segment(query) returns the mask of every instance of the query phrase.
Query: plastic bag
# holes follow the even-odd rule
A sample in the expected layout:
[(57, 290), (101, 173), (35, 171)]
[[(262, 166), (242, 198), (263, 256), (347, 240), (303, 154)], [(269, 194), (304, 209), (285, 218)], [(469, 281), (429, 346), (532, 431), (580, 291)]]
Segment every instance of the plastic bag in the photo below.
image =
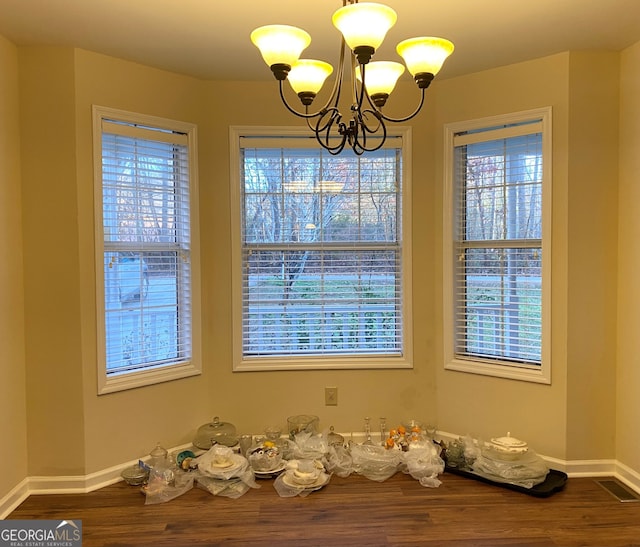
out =
[(297, 459), (322, 460), (325, 456), (328, 450), (328, 444), (326, 435), (320, 434), (314, 434), (310, 432), (303, 431), (296, 434), (294, 440), (289, 443), (290, 452), (288, 456), (289, 459)]
[(245, 457), (235, 453), (230, 448), (220, 445), (215, 445), (195, 460), (198, 466), (197, 475), (197, 485), (215, 495), (237, 498), (246, 492), (250, 488), (259, 488), (253, 470)]
[(402, 470), (420, 482), (421, 485), (427, 487), (438, 487), (442, 482), (437, 478), (439, 474), (443, 473), (445, 465), (443, 460), (439, 455), (438, 449), (429, 440), (429, 443), (416, 447), (402, 453), (403, 463)]
[(342, 446), (330, 446), (326, 458), (326, 467), (329, 472), (343, 478), (348, 477), (353, 471), (353, 460), (350, 451), (346, 448)]
[(148, 484), (143, 489), (145, 496), (145, 505), (164, 503), (174, 499), (182, 495), (193, 488), (194, 482), (194, 478), (193, 474), (180, 471), (174, 471), (164, 467), (162, 468), (152, 468), (150, 472)]
[(375, 445), (353, 445), (351, 448), (351, 453), (353, 468), (355, 472), (375, 481), (381, 482), (393, 476), (397, 471), (402, 460), (402, 452), (394, 449), (388, 450), (381, 446)]
[(247, 451), (246, 457), (252, 469), (263, 473), (272, 471), (277, 469), (281, 469), (283, 465), (283, 459), (279, 449), (274, 443), (267, 441), (266, 443), (253, 447)]
[[(290, 460), (287, 464), (285, 472), (279, 475), (274, 482), (274, 487), (280, 497), (290, 497), (299, 496), (304, 497), (308, 495), (312, 492), (320, 489), (326, 485), (330, 480), (331, 474), (326, 472), (322, 464), (319, 460)], [(296, 474), (300, 471), (300, 475)]]
[[(229, 479), (227, 480), (198, 475), (195, 482), (196, 486), (214, 495), (237, 499), (247, 492), (252, 486), (240, 478)], [(254, 488), (259, 488), (260, 486), (255, 484)]]
[(496, 482), (507, 483), (526, 488), (531, 488), (536, 485), (542, 483), (546, 479), (549, 469), (545, 461), (532, 450), (528, 450), (526, 453), (513, 460), (500, 460), (489, 457), (489, 455), (482, 452), (474, 462), (472, 466), (472, 471), (476, 474)]
[(470, 436), (465, 436), (452, 441), (447, 445), (445, 445), (445, 451), (446, 463), (448, 466), (463, 469), (470, 469), (473, 464), (480, 454), (481, 450), (482, 442), (474, 439)]

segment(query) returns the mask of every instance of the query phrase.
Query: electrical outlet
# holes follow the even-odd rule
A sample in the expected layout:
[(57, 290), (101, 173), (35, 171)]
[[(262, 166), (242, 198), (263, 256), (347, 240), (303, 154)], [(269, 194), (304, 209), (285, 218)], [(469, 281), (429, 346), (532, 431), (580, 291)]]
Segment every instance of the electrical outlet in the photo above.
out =
[(325, 387), (325, 406), (337, 406), (338, 402), (338, 387)]

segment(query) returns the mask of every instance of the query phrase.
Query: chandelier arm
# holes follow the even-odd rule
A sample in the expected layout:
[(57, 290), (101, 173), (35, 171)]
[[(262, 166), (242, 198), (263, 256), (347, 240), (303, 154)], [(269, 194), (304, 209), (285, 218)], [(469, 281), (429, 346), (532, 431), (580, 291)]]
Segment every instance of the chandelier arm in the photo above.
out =
[(343, 36), (341, 40), (340, 54), (337, 73), (331, 93), (326, 105), (325, 108), (329, 106), (332, 102), (335, 108), (337, 108), (339, 103), (340, 95), (344, 79), (344, 70), (346, 43)]
[[(342, 116), (338, 108), (331, 107), (318, 116), (318, 119), (315, 125), (314, 131), (321, 133), (326, 132), (324, 131), (330, 132), (332, 126), (337, 123), (339, 128), (341, 125), (341, 120)], [(322, 125), (323, 120), (326, 122)]]
[(336, 147), (330, 147), (326, 145), (321, 140), (317, 140), (320, 144), (325, 150), (332, 155), (336, 156), (340, 154), (343, 150), (345, 148), (346, 140), (346, 139), (341, 142), (340, 146)]
[[(355, 76), (355, 65), (354, 58), (352, 55), (352, 76), (353, 82), (354, 100), (354, 104), (357, 104), (357, 109), (360, 113), (363, 105), (365, 96), (373, 108), (376, 108), (372, 103), (366, 88), (365, 82), (366, 80), (365, 70), (366, 64), (359, 64), (360, 69), (361, 81), (359, 87), (357, 83), (357, 79)], [(358, 92), (358, 87), (360, 88), (359, 93)]]
[[(347, 133), (345, 124), (341, 120), (341, 114), (337, 108), (331, 108), (322, 115), (318, 117), (315, 128), (312, 128), (317, 141), (326, 150), (333, 155), (337, 155), (344, 149), (347, 138)], [(329, 143), (332, 136), (332, 131), (337, 124), (334, 137), (339, 136), (340, 140), (338, 144), (333, 146)], [(324, 125), (322, 120), (325, 120)]]
[[(375, 107), (372, 109), (367, 109), (363, 110), (358, 113), (358, 121), (363, 127), (365, 131), (371, 134), (375, 134), (380, 128), (383, 123), (383, 119), (380, 112)], [(366, 115), (369, 113), (371, 113), (378, 123), (375, 127), (371, 127), (368, 121), (369, 116)]]
[[(362, 133), (356, 133), (352, 147), (357, 155), (360, 155), (365, 152), (372, 152), (381, 148), (385, 143), (387, 136), (387, 132), (386, 125), (381, 117), (378, 116), (378, 112), (373, 110), (365, 110), (364, 113), (371, 112), (378, 119), (379, 123), (375, 129), (370, 129), (365, 120), (362, 116), (360, 125), (362, 129)], [(381, 130), (382, 132), (378, 144), (372, 148), (367, 147), (367, 134), (374, 135)]]
[(294, 109), (288, 102), (286, 98), (284, 93), (283, 86), (284, 80), (279, 80), (279, 90), (281, 99), (285, 107), (293, 114), (299, 117), (308, 119), (318, 117), (321, 113), (321, 111), (316, 112), (311, 114), (307, 112), (300, 112)]
[(311, 122), (312, 118), (306, 118), (306, 122), (309, 129), (313, 131), (314, 131), (314, 127)]
[(329, 97), (324, 105), (319, 109), (312, 113), (308, 112), (307, 106), (304, 113), (296, 110), (290, 105), (285, 96), (284, 89), (284, 80), (279, 80), (279, 91), (282, 102), (289, 111), (295, 115), (302, 118), (311, 119), (324, 116), (327, 111), (338, 108), (341, 87), (343, 82), (344, 72), (343, 68), (344, 63), (346, 43), (343, 37), (341, 43), (339, 66), (332, 90)]
[(414, 112), (409, 115), (405, 117), (398, 118), (394, 118), (386, 115), (379, 109), (373, 105), (372, 105), (375, 110), (380, 116), (384, 120), (394, 123), (400, 123), (405, 122), (413, 118), (419, 113), (423, 106), (425, 101), (425, 96), (426, 90), (424, 87), (421, 91), (421, 98), (419, 103)]

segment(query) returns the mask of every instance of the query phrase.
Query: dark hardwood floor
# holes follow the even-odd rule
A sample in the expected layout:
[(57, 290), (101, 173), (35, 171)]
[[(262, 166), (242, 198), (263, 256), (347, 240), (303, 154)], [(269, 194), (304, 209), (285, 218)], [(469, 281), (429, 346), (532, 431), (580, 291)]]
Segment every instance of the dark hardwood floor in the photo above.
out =
[(197, 488), (170, 502), (158, 505), (145, 505), (143, 496), (138, 489), (121, 482), (88, 494), (34, 495), (23, 502), (8, 518), (13, 519), (61, 519), (83, 520), (83, 547), (177, 546), (322, 547), (374, 546), (387, 547), (425, 546), (452, 547), (555, 547), (590, 546), (605, 547), (640, 546), (640, 502), (621, 503), (591, 478), (570, 478), (564, 489), (548, 498), (538, 498), (446, 473), (441, 476), (442, 485), (434, 489), (424, 487), (409, 476), (399, 473), (381, 484), (356, 475), (345, 478), (333, 477), (328, 485), (306, 497), (280, 498), (269, 480), (260, 482), (262, 488), (249, 491), (237, 500), (219, 497)]

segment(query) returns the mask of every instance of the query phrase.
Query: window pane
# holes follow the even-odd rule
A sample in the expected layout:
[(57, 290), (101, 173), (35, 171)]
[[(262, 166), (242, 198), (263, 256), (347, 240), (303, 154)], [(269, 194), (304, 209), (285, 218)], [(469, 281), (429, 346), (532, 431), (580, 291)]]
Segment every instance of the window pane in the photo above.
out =
[(189, 238), (189, 179), (187, 146), (154, 140), (154, 129), (145, 128), (148, 139), (106, 132), (102, 134), (104, 263), (106, 356), (106, 374), (111, 374), (185, 362), (191, 357), (191, 326)]
[(464, 217), (464, 239), (469, 240), (518, 239), (541, 238), (542, 146), (541, 134), (481, 143), (456, 148), (456, 162), (460, 170), (464, 169)]
[(177, 209), (182, 205), (177, 202), (181, 195), (176, 192), (175, 183), (176, 177), (187, 176), (186, 154), (179, 154), (174, 145), (167, 143), (157, 143), (115, 135), (103, 134), (103, 209), (105, 241), (137, 242), (150, 241), (175, 241), (178, 236), (177, 231), (183, 228), (178, 225)]
[(400, 285), (396, 274), (399, 256), (393, 251), (367, 251), (276, 250), (272, 251), (252, 251), (246, 258), (248, 268), (244, 325), (245, 353), (253, 355), (351, 353), (374, 352), (397, 353), (401, 350), (400, 317), (398, 308)]
[(107, 369), (111, 372), (135, 369), (144, 364), (160, 364), (178, 359), (184, 351), (179, 342), (178, 315), (179, 308), (176, 253), (146, 253), (120, 252), (105, 254), (105, 302), (107, 337)]
[(460, 270), (459, 289), (457, 297), (459, 304), (456, 316), (458, 339), (456, 344), (461, 354), (485, 357), (503, 358), (530, 363), (539, 363), (541, 358), (541, 320), (542, 304), (540, 248), (511, 248), (507, 249), (484, 248), (480, 249), (468, 249), (462, 262), (464, 268)]
[(273, 148), (244, 148), (243, 153), (242, 213), (243, 239), (243, 355), (248, 356), (369, 354), (400, 355), (402, 351), (402, 316), (400, 212), (401, 165), (399, 149), (387, 149), (362, 157), (346, 154), (336, 157), (317, 149)]
[(456, 146), (454, 155), (455, 167), (454, 175), (457, 182), (457, 226), (455, 290), (455, 353), (459, 356), (540, 365), (542, 350), (542, 133), (534, 133)]

